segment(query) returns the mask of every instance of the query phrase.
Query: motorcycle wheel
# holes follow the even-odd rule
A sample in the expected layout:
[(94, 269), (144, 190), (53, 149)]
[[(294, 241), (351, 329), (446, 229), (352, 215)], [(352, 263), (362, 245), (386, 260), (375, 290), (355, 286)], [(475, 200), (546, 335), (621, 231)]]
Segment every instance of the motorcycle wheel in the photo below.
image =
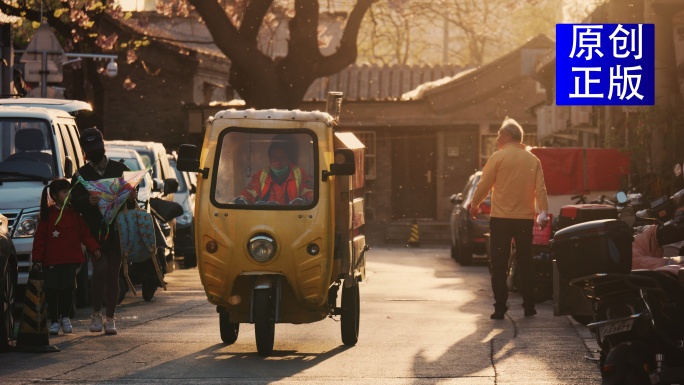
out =
[(224, 343), (228, 345), (233, 344), (237, 340), (239, 332), (240, 323), (231, 323), (230, 320), (229, 313), (225, 311), (221, 311), (219, 314), (219, 320), (220, 332), (221, 338)]
[(158, 285), (158, 279), (155, 277), (148, 277), (143, 280), (142, 285), (142, 296), (145, 301), (149, 302), (153, 302), (155, 299), (155, 295)]
[(258, 353), (262, 356), (269, 356), (272, 354), (274, 342), (275, 322), (273, 311), (271, 290), (266, 290), (263, 289), (254, 291), (254, 317), (256, 342)]
[(651, 384), (649, 373), (644, 370), (649, 366), (648, 361), (642, 352), (642, 347), (636, 346), (630, 342), (623, 342), (614, 347), (608, 354), (606, 358), (606, 364), (613, 365), (614, 369), (610, 371), (602, 370), (602, 385), (619, 384), (632, 385)]
[(119, 278), (119, 293), (117, 303), (117, 305), (122, 303), (129, 289), (128, 284), (125, 278), (120, 273)]
[(360, 301), (359, 286), (357, 282), (354, 285), (348, 288), (343, 286), (342, 294), (341, 330), (342, 343), (348, 346), (353, 346), (357, 343), (358, 338), (360, 315)]

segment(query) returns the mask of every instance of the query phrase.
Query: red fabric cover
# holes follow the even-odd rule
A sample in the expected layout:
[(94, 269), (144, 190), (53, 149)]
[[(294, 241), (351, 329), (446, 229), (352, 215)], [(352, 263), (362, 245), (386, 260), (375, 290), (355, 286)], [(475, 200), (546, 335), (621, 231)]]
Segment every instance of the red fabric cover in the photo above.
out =
[(619, 190), (621, 186), (621, 178), (629, 173), (630, 162), (627, 154), (614, 149), (554, 148), (532, 148), (531, 152), (540, 159), (544, 173), (546, 187), (548, 195), (579, 194), (586, 194), (593, 190)]
[(587, 181), (589, 190), (619, 190), (621, 187), (621, 178), (629, 174), (630, 166), (630, 160), (628, 154), (615, 149), (595, 149), (585, 149), (586, 159)]

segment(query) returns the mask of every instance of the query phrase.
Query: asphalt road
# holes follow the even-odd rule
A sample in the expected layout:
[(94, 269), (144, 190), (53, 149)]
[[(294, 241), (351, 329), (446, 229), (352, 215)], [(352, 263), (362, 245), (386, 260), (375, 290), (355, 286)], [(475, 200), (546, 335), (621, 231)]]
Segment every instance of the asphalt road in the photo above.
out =
[(277, 324), (273, 356), (265, 358), (256, 353), (253, 324), (242, 324), (237, 342), (229, 347), (221, 343), (216, 309), (205, 300), (197, 269), (177, 270), (167, 276), (168, 292), (159, 291), (155, 302), (147, 303), (129, 293), (116, 314), (119, 335), (109, 336), (88, 332), (90, 309), (79, 309), (73, 321), (74, 334), (52, 336), (49, 342), (62, 350), (55, 353), (8, 353), (0, 356), (0, 384), (48, 383), (53, 384), (154, 384), (414, 384), (601, 384), (597, 363), (584, 357), (592, 355), (584, 340), (588, 333), (567, 317), (553, 317), (551, 300), (538, 305), (539, 314), (531, 319), (523, 317), (520, 296), (511, 293), (510, 310), (504, 321), (489, 320), (493, 304), (487, 268), (483, 265), (462, 267), (452, 261), (446, 248), (418, 249), (375, 247), (368, 253), (367, 278), (361, 285), (361, 320), (359, 342), (353, 347), (343, 346), (340, 335), (340, 323), (332, 319), (304, 325)]

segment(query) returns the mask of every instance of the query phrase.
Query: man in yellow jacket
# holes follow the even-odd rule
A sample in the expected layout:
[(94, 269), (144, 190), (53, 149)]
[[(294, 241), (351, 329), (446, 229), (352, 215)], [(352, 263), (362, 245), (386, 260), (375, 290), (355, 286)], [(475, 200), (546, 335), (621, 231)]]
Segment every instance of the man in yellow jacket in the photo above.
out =
[(534, 220), (538, 208), (537, 224), (543, 228), (548, 224), (548, 202), (541, 162), (535, 155), (528, 151), (522, 142), (524, 131), (514, 119), (506, 118), (503, 122), (496, 141), (498, 150), (487, 161), (474, 194), (470, 210), (473, 217), (477, 214), (477, 209), (492, 190), (490, 220), (491, 280), (495, 303), (491, 319), (503, 319), (507, 310), (508, 291), (506, 280), (512, 240), (515, 240), (517, 270), (516, 274), (520, 274), (520, 285), (519, 290), (523, 298), (524, 316), (529, 317), (536, 315), (535, 303), (532, 284), (532, 245)]

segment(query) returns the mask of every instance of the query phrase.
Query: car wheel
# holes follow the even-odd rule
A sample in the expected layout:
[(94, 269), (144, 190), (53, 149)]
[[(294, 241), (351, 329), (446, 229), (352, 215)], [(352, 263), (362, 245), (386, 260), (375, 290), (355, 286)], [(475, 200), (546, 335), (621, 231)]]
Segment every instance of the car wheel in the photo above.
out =
[(5, 258), (2, 262), (2, 276), (0, 276), (0, 301), (2, 301), (2, 306), (0, 309), (0, 352), (7, 352), (11, 345), (13, 339), (15, 319), (15, 296), (17, 284), (16, 277), (16, 267), (10, 264), (9, 258)]
[(459, 243), (459, 260), (460, 264), (464, 266), (468, 266), (472, 265), (473, 259), (472, 249), (470, 245), (468, 244), (463, 244)]
[(459, 262), (459, 250), (457, 246), (452, 244), (451, 249), (451, 258), (453, 259), (457, 262)]

